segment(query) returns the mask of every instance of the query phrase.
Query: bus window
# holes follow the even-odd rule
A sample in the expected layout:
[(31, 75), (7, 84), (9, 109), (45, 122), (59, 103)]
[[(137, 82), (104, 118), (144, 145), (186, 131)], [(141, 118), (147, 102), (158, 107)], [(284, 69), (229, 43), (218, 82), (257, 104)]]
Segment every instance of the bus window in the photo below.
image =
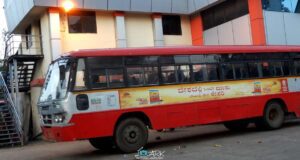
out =
[(163, 56), (159, 57), (159, 63), (162, 64), (174, 64), (175, 63), (174, 58), (174, 56)]
[(196, 64), (198, 65), (193, 65), (193, 80), (197, 82), (206, 81), (208, 80), (207, 75), (206, 69), (206, 65), (204, 64)]
[(263, 62), (262, 65), (262, 69), (263, 77), (271, 77), (272, 75), (271, 71), (270, 64), (269, 62)]
[(207, 70), (208, 80), (213, 81), (219, 80), (218, 71), (218, 66), (215, 64), (207, 64), (206, 66)]
[(283, 66), (283, 62), (270, 62), (270, 68), (272, 76), (276, 77), (277, 76), (283, 76), (284, 74)]
[(189, 58), (191, 57), (184, 55), (178, 55), (174, 56), (174, 59), (176, 64), (189, 64), (190, 63), (190, 59)]
[(179, 83), (189, 82), (190, 78), (190, 70), (189, 65), (179, 65), (181, 66), (176, 66), (177, 78)]
[(249, 77), (252, 78), (256, 78), (260, 77), (258, 65), (261, 63), (252, 62), (250, 63), (248, 63), (249, 73)]
[(300, 61), (294, 61), (294, 69), (295, 75), (300, 75)]
[(79, 59), (77, 65), (76, 79), (75, 82), (75, 90), (81, 90), (86, 89), (86, 84), (85, 79), (86, 81), (85, 74), (85, 66), (84, 59)]
[(124, 85), (123, 70), (122, 68), (115, 68), (113, 69), (107, 69), (107, 73), (109, 82), (109, 87), (114, 88), (119, 87), (123, 87)]
[(234, 79), (234, 71), (233, 73), (234, 69), (232, 64), (222, 64), (221, 66), (223, 75), (223, 79), (226, 80), (230, 80)]
[(145, 80), (145, 84), (148, 85), (157, 85), (159, 83), (158, 72), (158, 67), (144, 67)]
[(141, 67), (130, 67), (126, 69), (128, 70), (127, 71), (128, 85), (131, 86), (139, 86), (144, 84), (144, 79), (143, 68)]
[(104, 69), (95, 69), (95, 71), (94, 69), (92, 73), (91, 71), (91, 84), (92, 88), (106, 88), (108, 87), (106, 70)]
[(191, 63), (195, 63), (193, 64), (198, 63), (218, 63), (220, 61), (220, 57), (222, 56), (219, 55), (191, 55), (190, 57)]
[(91, 68), (97, 68), (101, 67), (102, 68), (115, 67), (119, 67), (123, 66), (123, 57), (88, 57), (87, 59), (87, 63), (90, 69)]
[(285, 76), (291, 75), (290, 74), (290, 63), (288, 61), (284, 61), (283, 64), (283, 71)]
[(249, 77), (248, 72), (247, 65), (244, 63), (240, 63), (242, 64), (233, 64), (234, 67), (235, 79), (245, 79)]
[(161, 68), (162, 82), (165, 83), (176, 83), (176, 77), (175, 66), (162, 66)]

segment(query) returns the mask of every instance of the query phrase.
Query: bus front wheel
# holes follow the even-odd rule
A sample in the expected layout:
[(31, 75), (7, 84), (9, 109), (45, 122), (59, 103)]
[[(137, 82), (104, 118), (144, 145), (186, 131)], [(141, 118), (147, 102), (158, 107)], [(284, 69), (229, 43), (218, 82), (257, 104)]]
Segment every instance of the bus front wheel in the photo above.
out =
[(115, 132), (115, 141), (117, 148), (121, 151), (125, 153), (129, 153), (136, 152), (141, 148), (146, 145), (146, 144), (148, 140), (148, 129), (144, 122), (137, 118), (129, 118), (120, 122), (117, 126)]
[(263, 129), (272, 130), (281, 128), (284, 122), (285, 117), (285, 113), (283, 109), (283, 107), (280, 103), (276, 102), (271, 102), (269, 103), (268, 103), (264, 111), (264, 113), (263, 117), (259, 118), (255, 123), (256, 127), (260, 129)]
[(224, 126), (231, 131), (243, 131), (249, 126), (249, 122), (245, 120), (237, 120), (239, 121), (234, 121), (226, 122), (225, 121)]
[(114, 149), (114, 147), (113, 138), (111, 137), (102, 137), (100, 138), (93, 138), (89, 139), (90, 144), (95, 148), (106, 151), (110, 151)]

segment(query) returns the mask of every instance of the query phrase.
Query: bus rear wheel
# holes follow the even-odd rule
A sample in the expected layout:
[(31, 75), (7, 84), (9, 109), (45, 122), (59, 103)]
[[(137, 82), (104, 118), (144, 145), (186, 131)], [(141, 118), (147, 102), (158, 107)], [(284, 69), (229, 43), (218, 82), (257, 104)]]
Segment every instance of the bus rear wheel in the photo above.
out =
[(148, 129), (144, 122), (137, 118), (129, 118), (120, 122), (117, 126), (115, 132), (115, 143), (118, 149), (123, 152), (126, 153), (130, 153), (138, 151), (141, 148), (145, 146), (148, 140)]
[(249, 122), (245, 120), (237, 120), (239, 121), (234, 121), (226, 122), (225, 121), (224, 126), (231, 131), (237, 131), (235, 132), (239, 131), (243, 131), (249, 126)]
[(93, 138), (89, 139), (90, 144), (95, 148), (106, 151), (112, 151), (114, 148), (113, 138), (111, 137), (103, 137), (99, 138)]
[(283, 107), (280, 103), (276, 102), (272, 102), (268, 103), (265, 109), (263, 117), (259, 118), (255, 123), (256, 127), (260, 129), (263, 129), (272, 130), (281, 128), (284, 122), (285, 117), (285, 113), (283, 109)]

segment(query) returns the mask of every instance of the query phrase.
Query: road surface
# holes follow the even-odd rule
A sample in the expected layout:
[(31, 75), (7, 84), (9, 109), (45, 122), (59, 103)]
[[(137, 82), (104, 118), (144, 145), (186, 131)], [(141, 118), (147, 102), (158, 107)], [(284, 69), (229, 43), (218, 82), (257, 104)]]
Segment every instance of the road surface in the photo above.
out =
[[(221, 125), (200, 126), (194, 127), (177, 129), (173, 132), (162, 132), (150, 131), (150, 135), (149, 139), (150, 143), (147, 148), (148, 153), (160, 153), (160, 158), (167, 160), (251, 160), (255, 159), (260, 160), (285, 160), (300, 159), (300, 121), (294, 121), (286, 124), (283, 129), (272, 131), (257, 131), (254, 127), (250, 127), (247, 132), (234, 133), (227, 130)], [(53, 159), (57, 160), (61, 159), (70, 160), (80, 159), (113, 160), (135, 160), (137, 153), (130, 154), (110, 153), (105, 152), (94, 149), (89, 143), (88, 141), (66, 142), (62, 143), (55, 143), (40, 141), (33, 142), (23, 147), (11, 148), (4, 148), (0, 149), (0, 160), (21, 160), (36, 160), (43, 159), (41, 160)]]

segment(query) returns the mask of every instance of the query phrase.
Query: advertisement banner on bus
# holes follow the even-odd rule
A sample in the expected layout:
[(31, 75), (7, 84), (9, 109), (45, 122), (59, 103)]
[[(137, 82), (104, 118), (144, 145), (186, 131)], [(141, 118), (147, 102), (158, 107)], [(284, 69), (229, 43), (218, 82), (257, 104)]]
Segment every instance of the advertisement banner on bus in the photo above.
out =
[(121, 108), (144, 107), (149, 106), (180, 103), (184, 103), (204, 101), (214, 100), (243, 97), (259, 95), (276, 94), (281, 93), (288, 92), (289, 88), (287, 79), (278, 79), (274, 78), (274, 79), (247, 80), (239, 81), (229, 81), (217, 82), (201, 83), (189, 84), (171, 85), (152, 87), (133, 88), (123, 89), (119, 90), (120, 98)]

